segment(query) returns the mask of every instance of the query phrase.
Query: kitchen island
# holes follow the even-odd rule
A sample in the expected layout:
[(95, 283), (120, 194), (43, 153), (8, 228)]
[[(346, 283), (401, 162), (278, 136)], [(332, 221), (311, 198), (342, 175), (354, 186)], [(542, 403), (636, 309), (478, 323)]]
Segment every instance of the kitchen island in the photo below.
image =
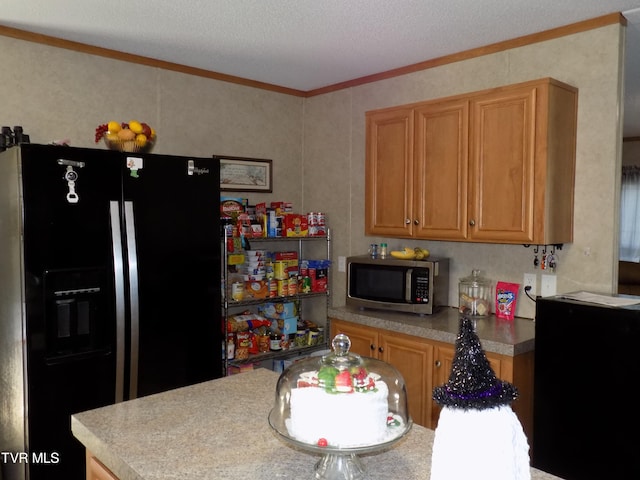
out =
[[(314, 466), (320, 457), (294, 448), (277, 437), (266, 420), (274, 401), (278, 374), (268, 370), (259, 369), (248, 372), (166, 392), (73, 415), (71, 421), (73, 435), (119, 480), (209, 479), (213, 480), (262, 479), (312, 479)], [(433, 431), (414, 424), (410, 432), (396, 444), (381, 453), (362, 455), (361, 459), (371, 480), (397, 478), (429, 480)], [(532, 468), (532, 480), (549, 480), (559, 478)]]

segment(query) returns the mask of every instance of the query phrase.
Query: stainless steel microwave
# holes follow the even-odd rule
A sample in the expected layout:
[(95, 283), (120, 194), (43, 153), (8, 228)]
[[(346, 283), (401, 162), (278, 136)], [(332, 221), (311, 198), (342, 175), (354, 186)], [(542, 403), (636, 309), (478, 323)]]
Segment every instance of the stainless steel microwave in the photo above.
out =
[(422, 314), (433, 314), (438, 307), (448, 305), (449, 281), (449, 258), (430, 259), (424, 261), (410, 260), (403, 260), (392, 258), (372, 258), (368, 255), (347, 257), (347, 288), (346, 305), (355, 307), (381, 309)]

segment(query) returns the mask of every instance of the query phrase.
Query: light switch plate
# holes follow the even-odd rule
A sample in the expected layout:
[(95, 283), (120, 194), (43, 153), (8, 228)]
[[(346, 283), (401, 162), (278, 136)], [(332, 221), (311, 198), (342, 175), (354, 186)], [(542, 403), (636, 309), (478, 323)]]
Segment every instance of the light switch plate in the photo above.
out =
[(544, 275), (544, 273), (541, 277), (541, 296), (546, 297), (556, 295), (556, 279), (557, 279), (556, 275)]
[(338, 272), (346, 272), (346, 257), (344, 256), (338, 256)]

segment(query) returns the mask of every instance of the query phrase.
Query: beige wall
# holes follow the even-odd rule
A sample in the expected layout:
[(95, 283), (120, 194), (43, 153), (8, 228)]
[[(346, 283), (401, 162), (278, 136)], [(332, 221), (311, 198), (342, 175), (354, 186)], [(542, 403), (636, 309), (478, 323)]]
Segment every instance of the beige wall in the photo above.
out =
[[(300, 188), (302, 145), (302, 123), (303, 99), (291, 96), (90, 55), (0, 36), (0, 125), (22, 125), (33, 143), (47, 143), (53, 140), (69, 139), (72, 146), (106, 148), (101, 144), (94, 144), (94, 131), (97, 126), (110, 120), (126, 121), (136, 119), (149, 123), (159, 134), (153, 153), (201, 156), (220, 154), (274, 159), (277, 177), (273, 198), (291, 200), (298, 206), (303, 201)], [(258, 193), (251, 201), (258, 201), (273, 197)]]
[[(303, 184), (305, 201), (323, 198), (328, 217), (335, 228), (333, 256), (366, 253), (367, 244), (384, 239), (364, 236), (364, 113), (369, 110), (472, 91), (549, 76), (578, 87), (579, 93), (574, 235), (574, 243), (566, 246), (558, 253), (557, 283), (558, 293), (584, 289), (612, 293), (617, 258), (618, 178), (621, 136), (619, 122), (618, 100), (620, 96), (621, 60), (624, 32), (622, 27), (615, 25), (411, 74), (309, 99), (305, 102), (304, 171)], [(531, 247), (445, 242), (416, 242), (388, 238), (390, 249), (418, 244), (428, 247), (435, 255), (450, 257), (452, 261), (449, 298), (451, 305), (457, 305), (457, 286), (459, 278), (469, 275), (472, 268), (480, 268), (490, 279), (521, 283), (524, 272), (542, 272), (533, 268), (533, 253)], [(334, 272), (334, 305), (344, 304), (344, 275)], [(516, 314), (532, 318), (535, 311), (533, 302), (522, 295)], [(322, 164), (328, 170), (326, 186), (321, 192), (313, 185)]]
[[(580, 88), (578, 125), (574, 241), (559, 252), (558, 291), (583, 289), (612, 292), (617, 245), (617, 190), (621, 148), (618, 104), (622, 63), (623, 27), (612, 25), (591, 31), (307, 99), (300, 98), (74, 52), (0, 36), (0, 125), (22, 125), (34, 144), (69, 138), (73, 146), (92, 147), (95, 127), (112, 119), (125, 121), (134, 118), (150, 123), (159, 133), (155, 153), (203, 156), (218, 154), (271, 158), (274, 162), (274, 193), (249, 196), (251, 202), (272, 199), (292, 201), (298, 211), (323, 210), (333, 231), (333, 257), (364, 253), (368, 244), (382, 239), (364, 237), (364, 111), (550, 76)], [(489, 278), (520, 283), (524, 272), (533, 272), (533, 251), (522, 246), (510, 246), (441, 242), (420, 242), (436, 255), (452, 257), (450, 304), (457, 305), (457, 279), (470, 273), (472, 268), (481, 268)], [(333, 269), (333, 305), (344, 304), (344, 276)], [(533, 317), (534, 303), (523, 297), (519, 299), (518, 315)], [(388, 239), (390, 249), (414, 242)]]

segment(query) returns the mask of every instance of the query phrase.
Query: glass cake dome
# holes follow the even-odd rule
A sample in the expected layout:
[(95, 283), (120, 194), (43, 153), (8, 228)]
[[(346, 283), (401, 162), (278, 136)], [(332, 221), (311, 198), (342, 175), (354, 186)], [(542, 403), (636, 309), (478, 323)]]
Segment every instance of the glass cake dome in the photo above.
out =
[(351, 341), (345, 334), (339, 334), (332, 341), (333, 352), (321, 357), (312, 357), (296, 362), (282, 372), (277, 382), (274, 405), (269, 415), (269, 422), (272, 428), (289, 442), (313, 451), (328, 454), (361, 453), (379, 450), (397, 441), (410, 430), (412, 423), (408, 410), (405, 381), (400, 373), (388, 363), (349, 352)]

